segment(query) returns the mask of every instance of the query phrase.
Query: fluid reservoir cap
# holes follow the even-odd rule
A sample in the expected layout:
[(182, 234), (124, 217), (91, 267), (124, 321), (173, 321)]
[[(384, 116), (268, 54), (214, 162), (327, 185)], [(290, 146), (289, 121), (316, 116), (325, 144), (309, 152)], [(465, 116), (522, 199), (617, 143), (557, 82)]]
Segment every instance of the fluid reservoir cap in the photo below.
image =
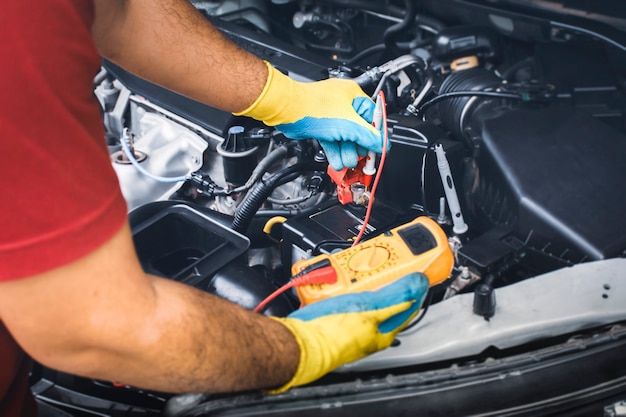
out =
[(388, 260), (390, 256), (388, 249), (378, 246), (370, 246), (362, 249), (350, 257), (347, 263), (348, 268), (356, 272), (365, 272), (377, 269), (385, 264)]
[(233, 126), (229, 128), (228, 133), (229, 135), (234, 134), (240, 134), (244, 132), (244, 127), (242, 126)]

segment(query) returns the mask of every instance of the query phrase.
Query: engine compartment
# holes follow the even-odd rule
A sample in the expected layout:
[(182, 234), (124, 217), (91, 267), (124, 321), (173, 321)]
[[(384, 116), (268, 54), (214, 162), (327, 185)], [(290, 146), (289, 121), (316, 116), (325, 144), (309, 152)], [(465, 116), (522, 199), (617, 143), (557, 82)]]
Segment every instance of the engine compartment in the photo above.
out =
[[(561, 21), (544, 9), (533, 16), (518, 5), (457, 1), (352, 1), (191, 1), (232, 40), (298, 80), (313, 81), (331, 77), (354, 79), (372, 97), (385, 92), (391, 145), (364, 239), (372, 238), (423, 215), (435, 220), (447, 236), (455, 260), (449, 279), (431, 289), (430, 308), (422, 322), (399, 337), (399, 346), (345, 367), (342, 372), (386, 371), (478, 355), (490, 348), (509, 348), (625, 319), (626, 310), (609, 288), (619, 288), (626, 250), (626, 171), (623, 160), (626, 155), (626, 42), (596, 21)], [(269, 126), (211, 108), (153, 85), (106, 61), (95, 82), (95, 94), (101, 104), (113, 164), (128, 204), (138, 254), (146, 270), (196, 286), (251, 309), (290, 278), (294, 262), (347, 248), (363, 226), (364, 204), (338, 202), (336, 185), (329, 177), (324, 154), (315, 140), (291, 141)], [(267, 314), (286, 315), (299, 305), (295, 293), (286, 293), (266, 310)], [(119, 139), (132, 148), (147, 173), (141, 172), (126, 158)], [(518, 314), (525, 306), (532, 314)]]
[[(621, 159), (626, 153), (623, 83), (624, 68), (615, 65), (619, 51), (612, 44), (578, 34), (565, 40), (519, 39), (519, 34), (503, 32), (503, 21), (490, 16), (495, 23), (489, 26), (463, 23), (451, 24), (437, 18), (438, 5), (428, 15), (428, 1), (418, 9), (413, 2), (386, 7), (386, 14), (373, 2), (327, 2), (250, 2), (249, 7), (224, 11), (227, 2), (194, 2), (201, 11), (237, 43), (269, 61), (294, 78), (312, 81), (329, 77), (352, 78), (372, 97), (385, 91), (391, 147), (365, 237), (370, 238), (422, 215), (435, 219), (449, 237), (456, 261), (449, 281), (435, 289), (434, 304), (460, 292), (474, 291), (479, 283), (493, 289), (573, 265), (623, 256), (626, 246), (626, 197), (621, 190), (626, 178)], [(337, 202), (337, 186), (329, 177), (323, 153), (316, 141), (290, 141), (272, 127), (209, 108), (144, 81), (105, 61), (95, 89), (103, 108), (114, 165), (132, 213), (156, 201), (181, 201), (216, 218), (251, 241), (243, 262), (270, 284), (280, 286), (288, 281), (293, 262), (346, 248), (363, 224), (364, 204)], [(117, 145), (121, 136), (132, 142), (146, 174), (128, 162)], [(251, 290), (242, 282), (238, 289), (249, 298)], [(290, 33), (291, 44), (280, 40), (281, 31)], [(514, 24), (543, 25), (540, 20)], [(449, 166), (449, 174), (442, 174), (441, 164)], [(138, 253), (146, 252), (138, 241)]]

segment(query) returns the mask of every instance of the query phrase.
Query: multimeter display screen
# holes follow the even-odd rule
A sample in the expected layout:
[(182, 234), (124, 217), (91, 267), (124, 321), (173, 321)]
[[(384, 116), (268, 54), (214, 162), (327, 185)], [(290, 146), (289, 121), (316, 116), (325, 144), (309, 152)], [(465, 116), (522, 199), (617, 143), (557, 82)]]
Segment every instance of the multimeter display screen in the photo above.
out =
[(410, 249), (413, 255), (418, 255), (436, 247), (437, 243), (434, 237), (427, 228), (420, 224), (418, 224), (399, 230), (398, 233), (405, 243)]

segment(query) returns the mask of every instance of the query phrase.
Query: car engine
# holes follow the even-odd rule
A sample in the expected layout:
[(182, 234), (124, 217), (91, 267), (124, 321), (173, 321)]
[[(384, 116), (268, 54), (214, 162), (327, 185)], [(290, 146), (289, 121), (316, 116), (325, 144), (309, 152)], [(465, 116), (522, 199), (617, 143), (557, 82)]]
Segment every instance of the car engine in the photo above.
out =
[[(386, 95), (387, 129), (391, 145), (364, 238), (371, 238), (422, 215), (434, 219), (446, 233), (456, 261), (449, 280), (433, 289), (431, 304), (439, 304), (457, 294), (473, 292), (477, 304), (483, 296), (487, 305), (466, 313), (490, 317), (498, 303), (492, 299), (494, 290), (575, 265), (624, 256), (626, 247), (626, 200), (622, 189), (626, 179), (622, 156), (626, 155), (621, 70), (611, 63), (617, 48), (600, 38), (555, 30), (549, 36), (567, 39), (525, 39), (539, 35), (504, 15), (489, 15), (492, 24), (451, 24), (437, 18), (437, 6), (428, 14), (420, 14), (411, 0), (382, 14), (375, 2), (323, 2), (252, 2), (245, 8), (237, 2), (196, 1), (196, 7), (241, 46), (266, 59), (297, 80), (312, 81), (330, 77), (353, 79), (374, 99), (381, 90)], [(362, 228), (365, 205), (347, 174), (339, 179), (330, 177), (323, 152), (315, 141), (291, 141), (276, 130), (255, 121), (215, 110), (146, 82), (107, 61), (96, 80), (96, 95), (101, 103), (114, 165), (131, 212), (137, 249), (145, 268), (159, 275), (185, 280), (250, 308), (289, 279), (294, 262), (347, 248)], [(271, 314), (286, 314), (298, 305), (288, 294), (268, 310)], [(206, 222), (209, 239), (198, 233)], [(137, 159), (131, 163), (124, 150), (133, 152)], [(281, 41), (283, 31), (293, 42)], [(276, 8), (281, 13), (268, 13), (267, 8)]]
[[(363, 227), (365, 242), (423, 215), (433, 220), (446, 235), (454, 260), (448, 279), (432, 287), (420, 321), (399, 335), (396, 346), (340, 369), (338, 373), (379, 372), (479, 355), (490, 349), (518, 348), (542, 340), (624, 320), (626, 313), (620, 277), (624, 275), (626, 248), (626, 94), (626, 41), (576, 19), (558, 20), (547, 7), (538, 15), (523, 14), (522, 6), (507, 8), (485, 2), (443, 1), (290, 0), (191, 1), (205, 16), (235, 42), (299, 81), (314, 81), (333, 77), (355, 80), (374, 100), (383, 91), (386, 102), (386, 128), (391, 144), (374, 198), (347, 174), (339, 179), (330, 175), (324, 153), (315, 139), (295, 141), (259, 122), (211, 108), (147, 82), (106, 60), (95, 80), (95, 94), (101, 105), (111, 158), (128, 205), (137, 252), (146, 271), (193, 285), (251, 309), (290, 279), (294, 263), (347, 249)], [(264, 313), (285, 316), (299, 306), (295, 293), (286, 292), (270, 304)], [(365, 226), (366, 205), (372, 198), (374, 207)]]

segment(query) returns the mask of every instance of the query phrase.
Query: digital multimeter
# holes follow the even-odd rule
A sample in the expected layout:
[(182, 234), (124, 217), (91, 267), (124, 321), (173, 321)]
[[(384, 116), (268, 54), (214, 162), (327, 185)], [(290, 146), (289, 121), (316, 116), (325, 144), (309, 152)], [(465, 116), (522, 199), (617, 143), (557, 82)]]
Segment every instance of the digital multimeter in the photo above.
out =
[(421, 272), (428, 278), (430, 286), (436, 285), (449, 277), (454, 262), (454, 258), (445, 233), (436, 222), (427, 217), (421, 216), (412, 221), (352, 247), (333, 254), (323, 254), (313, 258), (296, 262), (292, 267), (292, 274), (296, 275), (304, 269), (325, 259), (329, 260), (337, 275), (336, 284), (309, 284), (296, 287), (297, 294), (303, 306), (338, 294), (376, 290), (412, 272)]

